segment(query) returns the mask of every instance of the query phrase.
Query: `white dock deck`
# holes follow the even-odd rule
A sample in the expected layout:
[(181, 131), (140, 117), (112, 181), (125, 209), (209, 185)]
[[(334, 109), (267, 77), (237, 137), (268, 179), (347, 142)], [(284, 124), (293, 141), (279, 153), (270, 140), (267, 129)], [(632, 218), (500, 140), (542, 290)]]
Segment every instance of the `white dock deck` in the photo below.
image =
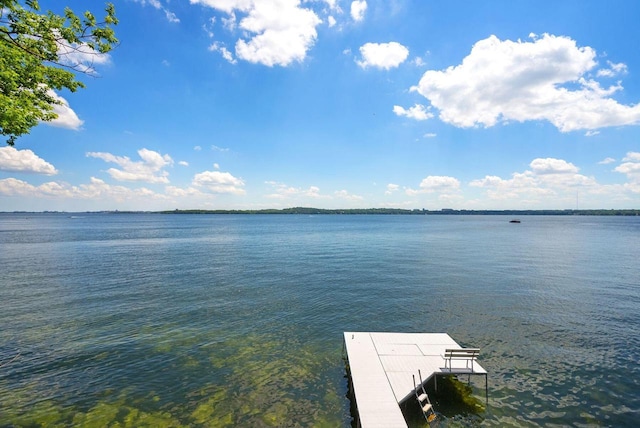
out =
[(421, 371), (423, 383), (435, 374), (488, 374), (475, 360), (472, 366), (463, 360), (452, 360), (452, 368), (445, 367), (444, 350), (461, 347), (447, 333), (390, 333), (368, 332), (344, 332), (344, 338), (361, 428), (386, 427), (384, 428), (407, 427), (399, 405), (414, 395), (413, 375), (418, 381), (418, 371)]

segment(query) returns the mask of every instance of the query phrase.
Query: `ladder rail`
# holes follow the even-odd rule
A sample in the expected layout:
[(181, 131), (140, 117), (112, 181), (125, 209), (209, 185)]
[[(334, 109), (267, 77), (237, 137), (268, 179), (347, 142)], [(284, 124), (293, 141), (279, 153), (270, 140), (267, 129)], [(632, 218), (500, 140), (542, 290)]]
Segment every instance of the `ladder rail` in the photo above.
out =
[(434, 409), (426, 392), (422, 378), (420, 370), (418, 372), (420, 383), (416, 385), (415, 375), (412, 375), (413, 379), (414, 387), (414, 395), (415, 395), (424, 417), (429, 424), (436, 418), (436, 414)]

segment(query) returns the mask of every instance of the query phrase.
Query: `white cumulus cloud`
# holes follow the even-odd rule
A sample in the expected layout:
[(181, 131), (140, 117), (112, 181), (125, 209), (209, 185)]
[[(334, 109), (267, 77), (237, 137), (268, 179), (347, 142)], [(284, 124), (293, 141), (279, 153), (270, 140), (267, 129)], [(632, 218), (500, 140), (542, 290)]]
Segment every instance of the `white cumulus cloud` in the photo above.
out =
[(640, 152), (628, 152), (626, 156), (623, 159), (623, 163), (622, 163), (614, 169), (614, 171), (625, 174), (630, 182), (629, 184), (629, 188), (636, 193), (640, 193)]
[(364, 18), (365, 13), (367, 9), (367, 2), (364, 0), (356, 0), (351, 3), (350, 9), (350, 13), (353, 20), (357, 22), (362, 21)]
[(121, 181), (138, 181), (150, 183), (169, 183), (168, 177), (169, 173), (163, 169), (173, 164), (173, 160), (168, 154), (162, 155), (160, 153), (143, 148), (138, 151), (141, 161), (132, 161), (129, 157), (123, 156), (116, 156), (112, 154), (103, 152), (88, 152), (85, 156), (101, 159), (107, 162), (117, 164), (121, 169), (110, 168), (106, 171), (116, 180)]
[(429, 108), (420, 104), (416, 104), (408, 109), (406, 109), (397, 105), (393, 106), (393, 111), (396, 115), (414, 119), (420, 121), (426, 120), (433, 117), (433, 113), (429, 112)]
[(326, 3), (330, 10), (340, 10), (340, 8), (338, 4), (337, 5), (337, 0), (324, 0), (325, 4)]
[(451, 194), (459, 191), (460, 187), (460, 181), (454, 177), (444, 176), (428, 176), (422, 180), (417, 190), (413, 189), (407, 189), (406, 192), (409, 195), (415, 195), (423, 193), (431, 194), (429, 193)]
[(55, 104), (53, 107), (53, 111), (59, 116), (53, 120), (44, 123), (51, 126), (75, 130), (80, 130), (84, 122), (77, 115), (74, 110), (70, 108), (69, 104), (66, 99), (58, 95), (52, 90), (48, 90), (48, 95), (57, 100), (61, 104)]
[(195, 188), (191, 187), (185, 188), (181, 188), (174, 186), (166, 186), (165, 190), (165, 194), (170, 197), (174, 198), (195, 197), (200, 197), (204, 194), (199, 190)]
[(604, 164), (602, 165), (614, 163), (616, 160), (614, 158), (608, 157), (604, 159), (601, 161), (597, 163), (600, 164)]
[(628, 152), (624, 158), (623, 157), (623, 161), (627, 161), (640, 162), (640, 152)]
[(69, 185), (68, 183), (50, 182), (45, 183), (36, 186), (21, 180), (10, 178), (0, 180), (0, 195), (7, 196), (39, 198), (58, 199), (72, 199), (95, 200), (102, 202), (108, 201), (120, 203), (126, 201), (153, 200), (163, 200), (167, 197), (145, 188), (132, 189), (122, 186), (116, 186), (110, 185), (99, 179), (91, 177), (89, 184), (82, 184), (78, 186)]
[(233, 175), (228, 172), (214, 171), (205, 171), (195, 175), (192, 184), (198, 188), (203, 188), (212, 193), (241, 195), (245, 194), (244, 183), (242, 179), (234, 177)]
[(13, 147), (8, 146), (4, 147), (0, 147), (0, 171), (28, 173), (50, 175), (56, 175), (58, 172), (54, 166), (36, 155), (33, 151), (26, 149), (22, 150), (18, 150)]
[(169, 22), (174, 23), (179, 23), (180, 21), (180, 20), (176, 15), (176, 14), (170, 11), (165, 9), (164, 12), (166, 17)]
[(56, 41), (57, 47), (57, 53), (59, 57), (59, 61), (64, 65), (86, 74), (93, 75), (97, 75), (95, 65), (104, 65), (110, 63), (110, 56), (105, 53), (101, 53), (93, 49), (87, 43), (73, 43), (63, 42), (61, 37)]
[(232, 64), (236, 64), (237, 60), (233, 57), (233, 55), (224, 45), (219, 42), (214, 42), (209, 46), (209, 50), (213, 52), (219, 52), (225, 60)]
[(611, 61), (607, 61), (609, 68), (605, 69), (601, 69), (597, 71), (597, 76), (602, 77), (614, 77), (620, 74), (626, 74), (628, 69), (625, 63), (612, 63)]
[[(500, 122), (516, 121), (547, 120), (563, 132), (582, 130), (592, 130), (604, 127), (635, 124), (640, 123), (640, 104), (622, 105), (610, 97), (623, 88), (618, 84), (605, 88), (588, 76), (597, 65), (595, 51), (589, 47), (579, 47), (571, 38), (546, 34), (541, 37), (534, 36), (529, 42), (501, 40), (494, 36), (478, 41), (459, 65), (442, 70), (428, 70), (413, 89), (429, 100), (432, 106), (438, 109), (440, 119), (457, 127), (493, 126)], [(609, 69), (621, 72), (626, 68), (609, 62)]]
[(397, 67), (406, 60), (409, 54), (409, 49), (397, 42), (390, 42), (388, 43), (367, 43), (360, 47), (360, 52), (363, 59), (356, 62), (361, 68), (374, 67), (388, 70)]
[[(204, 5), (226, 13), (230, 16), (224, 20), (227, 30), (237, 27), (244, 32), (245, 37), (237, 40), (235, 47), (236, 57), (243, 60), (268, 66), (287, 66), (294, 62), (300, 62), (304, 60), (308, 51), (314, 44), (317, 37), (316, 27), (322, 22), (313, 10), (302, 7), (300, 0), (191, 0), (191, 2)], [(236, 25), (236, 14), (240, 14), (242, 17)]]
[(576, 174), (579, 170), (576, 166), (571, 163), (564, 161), (566, 160), (551, 158), (538, 158), (533, 160), (530, 164), (531, 169), (534, 173), (539, 175), (550, 174)]
[(490, 200), (509, 200), (513, 202), (544, 203), (549, 207), (549, 201), (555, 200), (562, 201), (564, 205), (574, 202), (576, 189), (581, 189), (584, 193), (596, 194), (602, 191), (603, 187), (592, 178), (579, 173), (579, 168), (573, 164), (562, 159), (548, 158), (537, 158), (530, 163), (530, 170), (514, 173), (507, 180), (497, 176), (485, 176), (484, 178), (471, 181), (469, 186), (485, 189)]
[(400, 187), (399, 185), (391, 183), (389, 183), (388, 185), (387, 183), (385, 194), (388, 195), (392, 194), (398, 191)]
[(338, 190), (340, 191), (335, 191), (334, 194), (337, 198), (352, 201), (360, 201), (364, 199), (362, 196), (356, 195), (350, 193), (346, 190)]
[(273, 192), (265, 196), (274, 199), (287, 199), (295, 197), (306, 197), (315, 199), (322, 198), (329, 198), (329, 196), (323, 195), (320, 192), (320, 188), (316, 186), (311, 186), (308, 188), (297, 188), (283, 183), (272, 181), (264, 182), (275, 190)]

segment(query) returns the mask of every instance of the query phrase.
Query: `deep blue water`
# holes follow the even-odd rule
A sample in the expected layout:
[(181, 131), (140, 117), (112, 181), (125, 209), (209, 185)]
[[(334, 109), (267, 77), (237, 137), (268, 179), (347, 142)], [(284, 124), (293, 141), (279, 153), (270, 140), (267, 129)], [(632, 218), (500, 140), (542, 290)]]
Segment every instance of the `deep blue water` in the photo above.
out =
[(510, 224), (505, 216), (370, 216), (87, 214), (0, 214), (0, 426), (110, 426), (347, 426), (351, 422), (342, 350), (342, 331), (447, 332), (462, 345), (482, 348), (479, 361), (489, 372), (489, 406), (478, 416), (441, 417), (441, 426), (636, 426), (640, 418), (640, 218), (633, 217), (524, 216), (521, 224)]

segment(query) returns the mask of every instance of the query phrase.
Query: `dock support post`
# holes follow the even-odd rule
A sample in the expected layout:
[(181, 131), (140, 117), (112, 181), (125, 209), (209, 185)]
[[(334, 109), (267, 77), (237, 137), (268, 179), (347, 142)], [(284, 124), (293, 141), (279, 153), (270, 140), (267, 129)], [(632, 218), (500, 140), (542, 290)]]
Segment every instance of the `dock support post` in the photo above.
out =
[(486, 404), (488, 407), (488, 375), (489, 374), (485, 373), (485, 390)]

